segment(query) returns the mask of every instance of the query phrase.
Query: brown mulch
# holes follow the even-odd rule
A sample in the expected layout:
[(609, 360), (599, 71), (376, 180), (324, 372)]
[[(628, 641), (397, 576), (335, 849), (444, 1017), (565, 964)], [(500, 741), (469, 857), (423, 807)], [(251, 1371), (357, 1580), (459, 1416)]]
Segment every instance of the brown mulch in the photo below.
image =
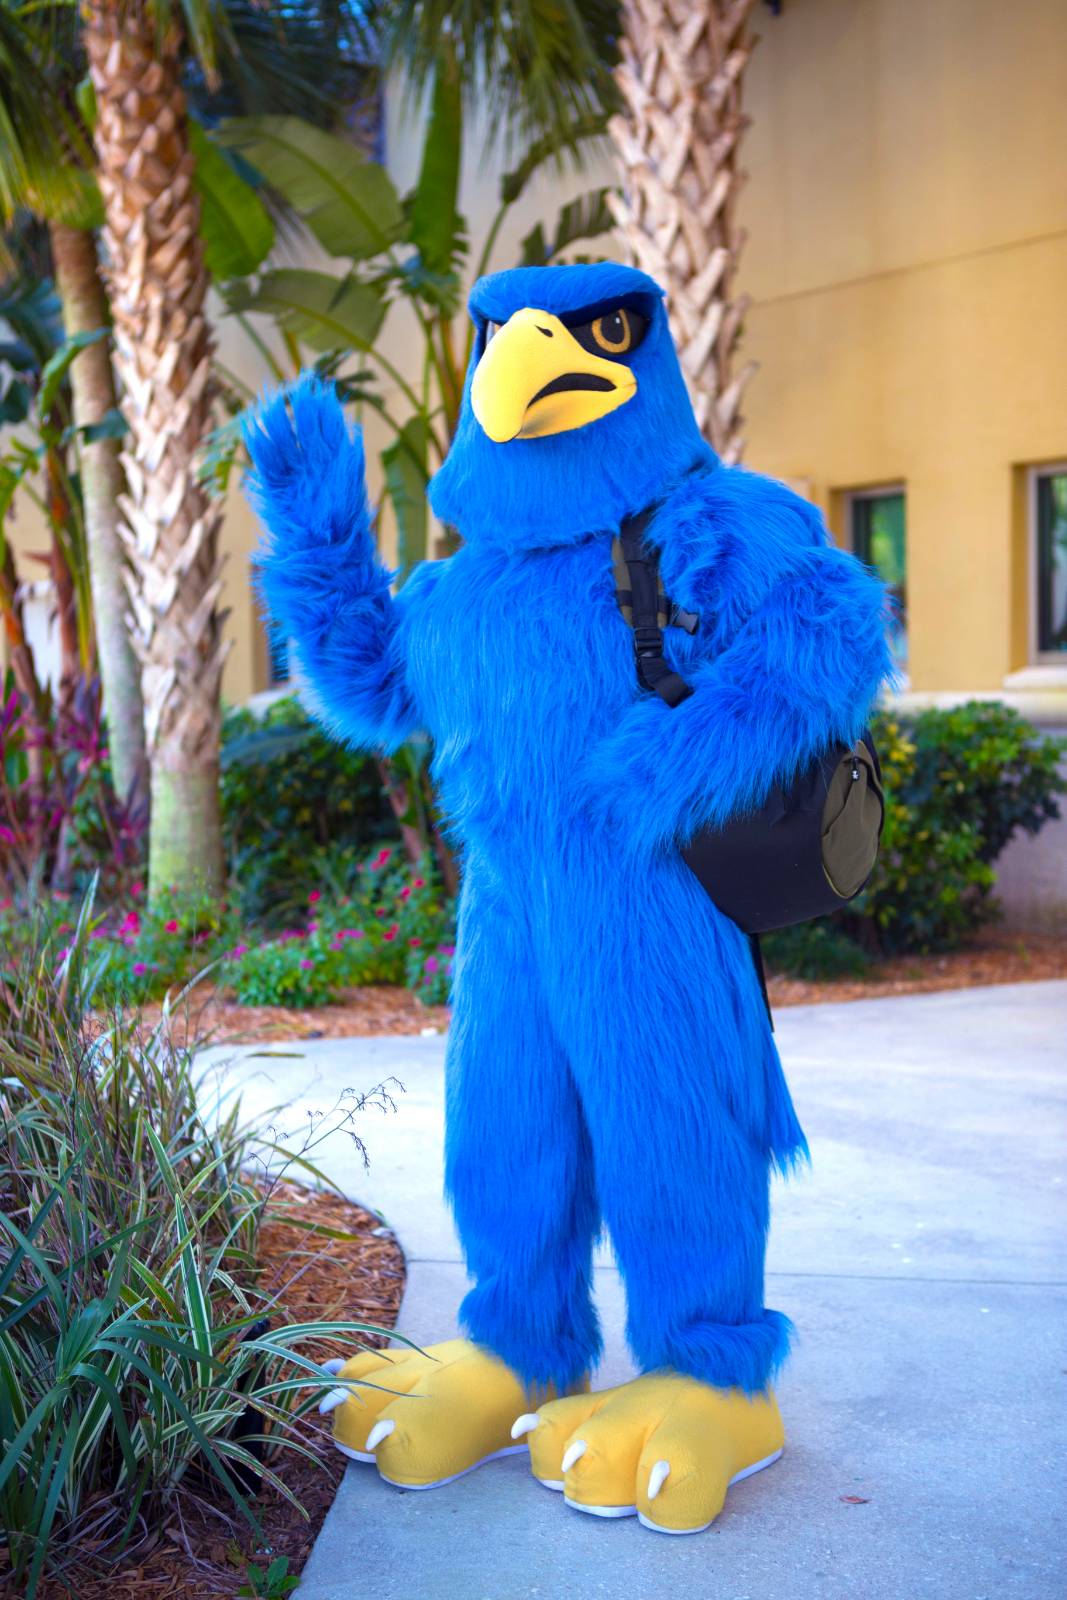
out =
[[(156, 1534), (123, 1563), (95, 1577), (71, 1570), (66, 1585), (51, 1580), (38, 1589), (39, 1600), (231, 1600), (243, 1580), (247, 1560), (265, 1568), (274, 1556), (287, 1555), (289, 1574), (299, 1574), (336, 1492), (346, 1462), (329, 1442), (329, 1429), (314, 1415), (302, 1439), (319, 1453), (319, 1462), (308, 1462), (294, 1452), (284, 1452), (274, 1466), (308, 1514), (307, 1520), (269, 1487), (260, 1495), (257, 1506), (264, 1538), (262, 1553), (253, 1549), (254, 1537), (244, 1522), (231, 1523), (220, 1500), (217, 1508), (186, 1495)], [(279, 1305), (270, 1318), (274, 1324), (330, 1320), (364, 1321), (388, 1330), (395, 1325), (405, 1278), (404, 1258), (394, 1238), (375, 1215), (334, 1195), (283, 1182), (275, 1190), (259, 1239), (260, 1288), (268, 1295), (279, 1293)], [(351, 1240), (322, 1240), (284, 1219), (286, 1211), (299, 1213), (301, 1220), (355, 1235)], [(302, 1344), (302, 1352), (318, 1360), (346, 1352), (343, 1343)], [(359, 1335), (365, 1345), (383, 1345), (386, 1336)]]
[[(935, 956), (914, 955), (876, 961), (864, 977), (810, 981), (768, 973), (768, 992), (775, 1008), (1017, 982), (1067, 978), (1067, 935), (1018, 934), (992, 929), (962, 950)], [(190, 1036), (200, 1039), (208, 1032), (216, 1042), (292, 1041), (377, 1035), (417, 1035), (429, 1029), (445, 1033), (449, 1023), (448, 1007), (427, 1007), (403, 987), (376, 986), (347, 990), (338, 1002), (314, 1010), (294, 1011), (279, 1007), (244, 1007), (216, 994), (199, 999), (196, 989), (187, 1002)], [(144, 1008), (145, 1023), (158, 1021), (159, 1007)]]
[[(277, 1006), (243, 1006), (224, 995), (194, 988), (180, 1007), (191, 1037), (199, 1043), (236, 1043), (252, 1041), (287, 1041), (382, 1035), (417, 1035), (427, 1030), (447, 1032), (449, 1017), (448, 1007), (425, 1005), (407, 988), (383, 985), (354, 988), (343, 992), (337, 1001), (318, 1009), (294, 1010)], [(149, 1028), (159, 1021), (160, 1007), (157, 1003), (142, 1007), (143, 1023)]]
[(768, 977), (768, 993), (774, 1007), (812, 1004), (827, 1001), (843, 1001), (993, 985), (1067, 978), (1067, 936), (1034, 934), (1021, 935), (995, 930), (987, 932), (967, 948), (941, 955), (912, 955), (877, 961), (864, 977), (812, 982), (771, 973)]

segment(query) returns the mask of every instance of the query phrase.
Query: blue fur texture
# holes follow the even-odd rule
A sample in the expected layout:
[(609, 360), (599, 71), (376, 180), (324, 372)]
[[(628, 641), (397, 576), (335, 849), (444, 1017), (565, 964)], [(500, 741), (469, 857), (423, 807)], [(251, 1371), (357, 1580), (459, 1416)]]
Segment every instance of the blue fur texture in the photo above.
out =
[[(778, 483), (716, 464), (693, 421), (655, 284), (618, 266), (525, 270), (484, 280), (471, 296), (475, 319), (503, 320), (522, 305), (566, 313), (623, 295), (643, 297), (652, 323), (633, 361), (638, 393), (615, 412), (568, 434), (494, 445), (465, 405), (454, 448), (431, 489), (434, 508), (459, 526), (465, 543), (453, 558), (418, 569), (395, 599), (373, 556), (358, 447), (329, 391), (307, 380), (267, 406), (249, 435), (253, 496), (269, 532), (259, 557), (261, 590), (278, 624), (295, 638), (322, 717), (341, 738), (387, 749), (418, 725), (433, 735), (435, 783), (464, 867), (447, 1068), (446, 1183), (474, 1284), (461, 1309), (466, 1328), (534, 1384), (568, 1384), (594, 1365), (601, 1346), (590, 1294), (592, 1245), (601, 1226), (609, 1230), (628, 1292), (628, 1338), (642, 1370), (668, 1368), (755, 1393), (767, 1385), (788, 1349), (789, 1323), (762, 1303), (770, 1171), (806, 1155), (744, 936), (714, 908), (678, 855), (678, 841), (748, 804), (830, 742), (858, 731), (889, 668), (881, 586), (850, 557), (830, 547), (816, 511)], [(647, 536), (659, 547), (668, 593), (702, 618), (694, 638), (671, 629), (668, 650), (697, 692), (675, 711), (636, 688), (632, 636), (615, 603), (610, 539), (622, 515), (660, 502)]]

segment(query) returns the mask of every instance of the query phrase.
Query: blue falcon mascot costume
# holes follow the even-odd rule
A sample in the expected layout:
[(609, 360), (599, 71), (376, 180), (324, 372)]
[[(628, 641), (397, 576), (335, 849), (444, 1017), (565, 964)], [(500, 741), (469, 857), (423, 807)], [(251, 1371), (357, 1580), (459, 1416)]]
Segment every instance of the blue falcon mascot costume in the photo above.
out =
[[(455, 556), (419, 566), (396, 595), (376, 556), (361, 450), (331, 389), (309, 377), (265, 405), (249, 432), (252, 496), (268, 532), (258, 558), (262, 591), (276, 626), (293, 641), (313, 709), (340, 741), (387, 753), (421, 728), (433, 736), (435, 784), (463, 863), (447, 1069), (446, 1184), (473, 1284), (460, 1309), (466, 1337), (420, 1350), (362, 1353), (343, 1365), (326, 1400), (338, 1446), (405, 1488), (432, 1488), (492, 1458), (528, 1448), (534, 1476), (579, 1510), (681, 1534), (707, 1527), (732, 1483), (777, 1459), (784, 1439), (771, 1383), (789, 1347), (790, 1322), (763, 1301), (770, 1176), (806, 1154), (745, 935), (717, 910), (679, 854), (694, 833), (751, 808), (835, 741), (857, 737), (888, 668), (881, 585), (849, 555), (830, 545), (817, 511), (778, 482), (719, 463), (694, 422), (657, 284), (630, 267), (602, 264), (505, 271), (479, 281), (469, 301), (477, 332), (457, 436), (429, 491), (434, 512), (463, 535)], [(701, 620), (695, 633), (666, 628), (666, 656), (695, 692), (673, 709), (636, 681), (633, 636), (618, 606), (610, 552), (621, 521), (654, 507), (645, 538), (658, 552), (665, 593)], [(590, 1285), (593, 1244), (608, 1229), (626, 1286), (629, 1342), (642, 1376), (615, 1389), (590, 1389), (601, 1345)]]

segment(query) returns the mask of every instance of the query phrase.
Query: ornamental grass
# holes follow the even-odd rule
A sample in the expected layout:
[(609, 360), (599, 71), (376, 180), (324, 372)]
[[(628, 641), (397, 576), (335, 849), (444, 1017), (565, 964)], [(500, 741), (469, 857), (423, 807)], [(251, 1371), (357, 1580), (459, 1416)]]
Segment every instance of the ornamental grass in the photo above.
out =
[(45, 1573), (72, 1579), (147, 1542), (161, 1517), (177, 1515), (189, 1495), (258, 1533), (255, 1496), (263, 1486), (293, 1501), (283, 1473), (286, 1454), (316, 1455), (317, 1439), (308, 1417), (330, 1379), (304, 1349), (341, 1335), (346, 1349), (383, 1331), (363, 1322), (272, 1324), (272, 1299), (257, 1288), (257, 1235), (274, 1185), (294, 1165), (320, 1179), (307, 1152), (284, 1150), (271, 1134), (242, 1120), (239, 1102), (195, 1063), (194, 1046), (173, 1043), (169, 1002), (151, 1032), (120, 1008), (94, 1021), (94, 997), (106, 958), (88, 938), (93, 912), (89, 895), (60, 961), (46, 922), (31, 930), (16, 964), (0, 971), (0, 1524), (14, 1583), (32, 1598)]

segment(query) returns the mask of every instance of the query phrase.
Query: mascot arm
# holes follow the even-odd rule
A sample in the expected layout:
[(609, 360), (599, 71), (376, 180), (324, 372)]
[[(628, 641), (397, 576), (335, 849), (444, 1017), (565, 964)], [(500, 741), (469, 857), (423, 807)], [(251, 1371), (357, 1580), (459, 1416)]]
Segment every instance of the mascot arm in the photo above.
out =
[(310, 374), (265, 402), (245, 430), (253, 468), (247, 488), (267, 532), (255, 556), (259, 590), (274, 627), (295, 649), (311, 710), (338, 737), (363, 748), (393, 750), (414, 732), (420, 720), (407, 684), (403, 643), (405, 613), (422, 583), (411, 579), (397, 600), (390, 593), (391, 574), (378, 563), (364, 479), (364, 455), (360, 431), (350, 432), (333, 388)]
[(892, 671), (886, 639), (885, 594), (881, 582), (851, 556), (828, 545), (796, 551), (792, 572), (778, 581), (720, 654), (686, 671), (694, 693), (674, 709), (646, 694), (629, 708), (620, 725), (594, 752), (589, 775), (596, 810), (622, 831), (624, 844), (639, 856), (688, 839), (700, 829), (762, 802), (773, 783), (789, 778), (835, 739), (850, 741), (861, 732), (879, 687)]

